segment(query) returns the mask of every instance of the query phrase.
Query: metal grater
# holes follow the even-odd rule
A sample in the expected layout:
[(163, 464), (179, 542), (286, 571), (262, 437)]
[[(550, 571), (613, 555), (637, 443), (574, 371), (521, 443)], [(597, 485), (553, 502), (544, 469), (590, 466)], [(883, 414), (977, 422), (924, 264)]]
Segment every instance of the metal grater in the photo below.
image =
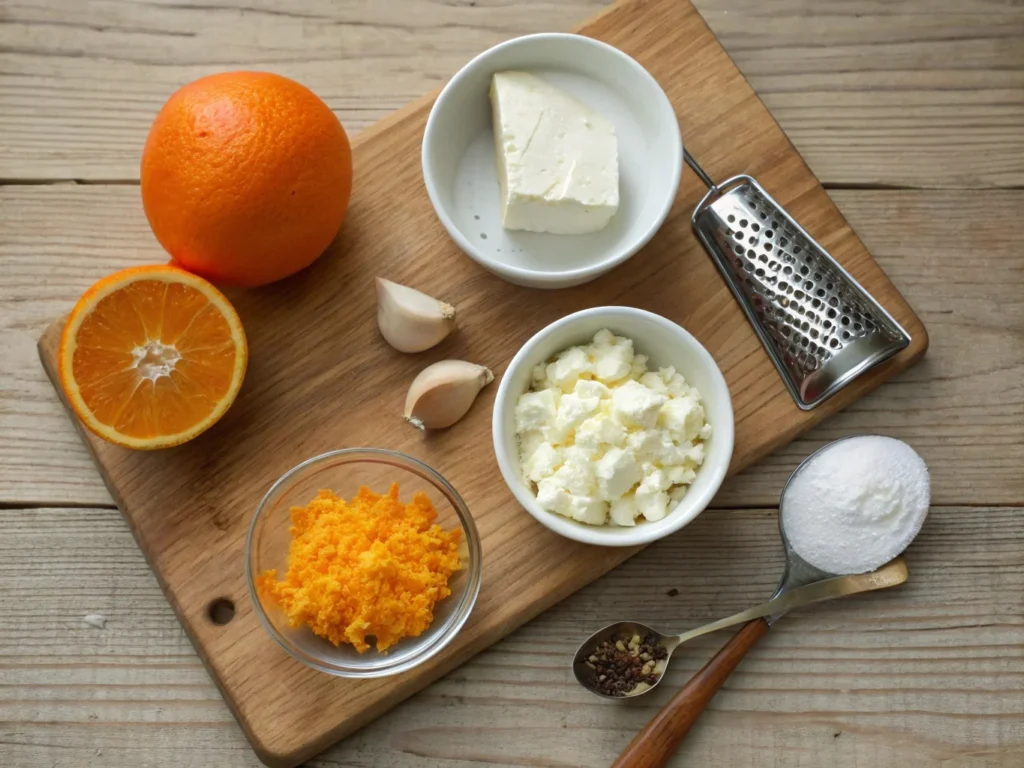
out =
[(710, 189), (692, 214), (692, 228), (722, 274), (773, 361), (799, 408), (812, 409), (870, 368), (908, 346), (911, 338), (889, 313), (751, 177), (740, 174), (717, 186), (684, 150), (685, 161)]

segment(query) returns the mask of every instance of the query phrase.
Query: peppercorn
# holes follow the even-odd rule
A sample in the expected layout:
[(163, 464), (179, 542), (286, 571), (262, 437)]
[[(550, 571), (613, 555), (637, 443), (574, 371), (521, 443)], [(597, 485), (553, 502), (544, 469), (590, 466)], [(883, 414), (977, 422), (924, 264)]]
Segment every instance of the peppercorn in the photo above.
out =
[(626, 696), (642, 683), (653, 686), (661, 676), (656, 670), (656, 662), (667, 658), (668, 654), (665, 648), (660, 645), (653, 634), (647, 634), (642, 640), (639, 635), (625, 634), (602, 642), (588, 654), (586, 665), (593, 670), (596, 688), (600, 693), (610, 696)]

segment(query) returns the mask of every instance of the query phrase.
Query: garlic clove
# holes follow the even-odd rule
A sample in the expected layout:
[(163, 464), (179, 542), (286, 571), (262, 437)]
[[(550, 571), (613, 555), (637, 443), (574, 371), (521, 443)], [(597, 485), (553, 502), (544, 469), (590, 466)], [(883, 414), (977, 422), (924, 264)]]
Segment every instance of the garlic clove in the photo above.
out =
[(463, 417), (469, 410), (481, 389), (494, 380), (492, 372), (485, 367), (460, 360), (444, 360), (428, 366), (411, 383), (406, 400), (404, 414), (406, 420), (419, 429), (437, 429), (449, 427)]
[(377, 277), (376, 281), (377, 299), (377, 321), (381, 334), (390, 345), (399, 351), (408, 353), (421, 352), (434, 346), (444, 339), (455, 327), (455, 309), (451, 306), (417, 290)]

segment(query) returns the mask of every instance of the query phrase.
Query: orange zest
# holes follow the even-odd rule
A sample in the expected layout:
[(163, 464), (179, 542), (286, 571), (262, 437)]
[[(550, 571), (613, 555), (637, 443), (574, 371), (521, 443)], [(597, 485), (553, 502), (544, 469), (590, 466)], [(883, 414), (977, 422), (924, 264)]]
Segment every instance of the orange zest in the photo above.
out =
[(384, 496), (364, 488), (348, 503), (325, 489), (305, 507), (291, 508), (292, 523), (287, 572), (280, 582), (274, 569), (257, 577), (257, 589), (284, 611), (292, 627), (308, 626), (314, 633), (337, 645), (348, 643), (361, 653), (371, 647), (367, 638), (374, 638), (377, 650), (383, 652), (404, 637), (418, 636), (432, 624), (434, 604), (452, 594), (447, 581), (460, 567), (459, 545), (462, 529), (446, 531), (434, 523), (438, 514), (428, 496), (419, 491), (407, 505), (399, 501), (397, 483)]
[(247, 342), (240, 319), (228, 300), (210, 282), (172, 266), (143, 266), (122, 270), (95, 283), (78, 301), (67, 320), (59, 349), (59, 376), (69, 404), (86, 427), (105, 440), (134, 449), (156, 449), (178, 445), (199, 435), (220, 419), (234, 401), (241, 387), (248, 359)]

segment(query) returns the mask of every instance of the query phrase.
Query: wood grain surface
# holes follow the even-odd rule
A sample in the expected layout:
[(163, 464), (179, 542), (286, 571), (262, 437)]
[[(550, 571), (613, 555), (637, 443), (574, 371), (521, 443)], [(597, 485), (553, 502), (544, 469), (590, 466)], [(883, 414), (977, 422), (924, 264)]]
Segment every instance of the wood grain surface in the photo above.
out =
[[(1018, 768), (1024, 761), (1024, 735), (1020, 720), (1024, 651), (1024, 507), (936, 507), (908, 555), (912, 578), (900, 588), (796, 611), (778, 622), (722, 688), (670, 765), (870, 768)], [(182, 631), (118, 512), (83, 508), (0, 510), (4, 620), (0, 625), (0, 751), (5, 768), (152, 768), (258, 768), (258, 762)], [(624, 617), (641, 617), (659, 629), (681, 631), (749, 607), (771, 595), (784, 565), (774, 509), (714, 510), (698, 518), (686, 535), (659, 542), (561, 603), (310, 763), (314, 768), (484, 768), (488, 766), (607, 767), (651, 716), (726, 642), (728, 631), (703, 637), (675, 653), (666, 683), (644, 700), (620, 706), (596, 699), (573, 682), (569, 661), (577, 646), (594, 628)], [(102, 631), (81, 623), (85, 612), (102, 613), (109, 620)]]
[[(732, 507), (774, 506), (786, 476), (801, 459), (829, 440), (851, 433), (882, 432), (909, 441), (931, 466), (934, 503), (943, 505), (1012, 504), (1024, 501), (1024, 400), (1019, 382), (1024, 378), (1024, 260), (1024, 228), (1006, 226), (1024, 207), (1024, 191), (890, 190), (838, 190), (829, 193), (866, 246), (931, 330), (929, 352), (921, 363), (729, 481), (716, 498), (714, 505)], [(0, 320), (0, 407), (0, 498), (17, 505), (114, 504), (40, 367), (35, 342), (54, 317), (66, 311), (92, 282), (117, 269), (141, 262), (162, 262), (163, 256), (144, 219), (136, 187), (56, 184), (0, 188)]]
[[(7, 21), (0, 29), (0, 176), (24, 180), (77, 179), (96, 181), (138, 178), (138, 154), (153, 115), (174, 88), (210, 71), (264, 67), (298, 79), (325, 98), (350, 128), (361, 128), (440, 85), (475, 53), (519, 33), (567, 29), (597, 11), (607, 0), (391, 0), (372, 2), (242, 0), (99, 2), (4, 0)], [(1019, 3), (1006, 0), (703, 0), (697, 5), (736, 62), (819, 176), (825, 183), (979, 187), (1024, 185), (1024, 56), (1020, 46), (1024, 25)]]
[[(742, 469), (918, 360), (927, 348), (927, 332), (867, 252), (692, 6), (679, 0), (630, 0), (610, 8), (581, 29), (635, 57), (665, 87), (693, 153), (715, 179), (744, 171), (756, 177), (887, 309), (913, 338), (908, 348), (860, 378), (810, 413), (798, 410), (742, 313), (690, 230), (690, 214), (705, 191), (688, 172), (674, 210), (641, 257), (597, 281), (574, 290), (548, 292), (516, 288), (482, 271), (460, 253), (437, 220), (422, 184), (418, 149), (430, 103), (422, 101), (360, 135), (353, 144), (355, 174), (350, 212), (337, 242), (313, 267), (268, 289), (228, 293), (245, 324), (251, 355), (246, 385), (227, 416), (203, 437), (177, 449), (153, 453), (130, 451), (85, 437), (107, 485), (189, 634), (262, 760), (274, 766), (291, 766), (308, 759), (614, 566), (636, 550), (572, 546), (522, 513), (502, 480), (489, 445), (493, 386), (459, 427), (424, 438), (397, 417), (409, 381), (427, 361), (449, 357), (487, 364), (499, 376), (522, 343), (543, 326), (582, 307), (623, 304), (650, 309), (685, 326), (710, 350), (727, 378), (737, 422), (732, 469)], [(291, 660), (260, 628), (244, 583), (242, 547), (253, 511), (270, 485), (293, 465), (331, 449), (366, 445), (396, 449), (423, 459), (457, 487), (473, 513), (483, 543), (483, 587), (470, 621), (440, 654), (401, 676), (361, 681), (334, 679)], [(459, 334), (428, 354), (401, 356), (385, 345), (376, 328), (372, 279), (378, 274), (452, 302), (460, 314)], [(51, 379), (62, 322), (44, 334), (39, 350)], [(235, 603), (235, 617), (226, 627), (209, 620), (209, 605), (222, 597)], [(730, 146), (720, 138), (731, 133), (738, 138)]]
[[(772, 591), (780, 562), (771, 509), (734, 509), (774, 505), (784, 477), (809, 450), (842, 435), (879, 431), (906, 439), (927, 458), (937, 506), (910, 556), (915, 578), (897, 594), (788, 616), (730, 680), (672, 765), (1019, 766), (1024, 760), (1022, 725), (1024, 534), (1024, 342), (1022, 191), (966, 189), (1021, 186), (1024, 6), (1004, 0), (698, 0), (698, 7), (865, 243), (931, 330), (932, 349), (922, 363), (730, 481), (687, 539), (655, 545), (310, 763), (355, 766), (609, 765), (654, 709), (608, 707), (573, 687), (563, 661), (594, 626), (629, 614), (680, 631), (745, 607)], [(175, 86), (216, 69), (268, 67), (305, 80), (324, 96), (350, 129), (366, 125), (439, 84), (482, 47), (517, 34), (570, 27), (603, 2), (393, 0), (384, 5), (346, 0), (173, 2), (0, 0), (0, 523), (0, 764), (7, 766), (257, 766), (257, 761), (186, 639), (38, 365), (34, 340), (97, 277), (129, 264), (162, 260), (138, 205), (137, 158), (151, 116)], [(701, 639), (672, 675), (678, 687), (725, 641), (718, 635)], [(88, 611), (110, 618), (103, 631), (81, 624)]]

